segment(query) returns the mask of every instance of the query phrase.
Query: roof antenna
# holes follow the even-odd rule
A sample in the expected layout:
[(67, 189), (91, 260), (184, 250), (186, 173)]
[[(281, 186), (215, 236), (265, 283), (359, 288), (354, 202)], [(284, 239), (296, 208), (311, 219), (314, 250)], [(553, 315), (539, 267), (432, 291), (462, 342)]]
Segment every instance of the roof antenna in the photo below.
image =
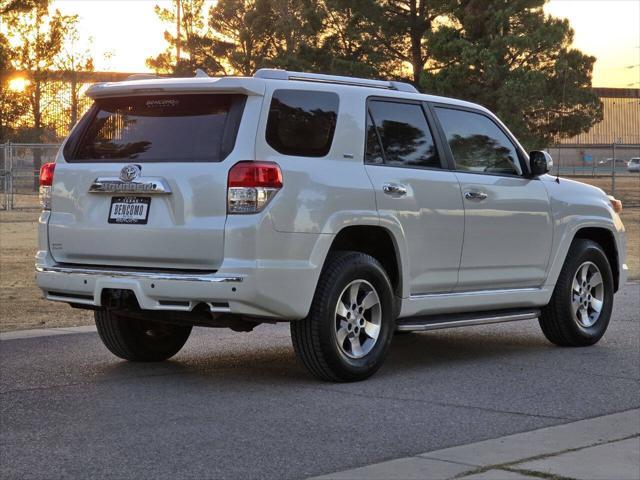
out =
[[(562, 95), (562, 106), (560, 122), (560, 132), (562, 132), (563, 123), (565, 112), (566, 85), (567, 81), (567, 66), (565, 63), (563, 72), (564, 76)], [(556, 179), (556, 183), (560, 183), (561, 156), (560, 143), (558, 140), (558, 167)]]
[(195, 77), (198, 78), (209, 78), (209, 77), (206, 72), (199, 68), (197, 70), (196, 68)]

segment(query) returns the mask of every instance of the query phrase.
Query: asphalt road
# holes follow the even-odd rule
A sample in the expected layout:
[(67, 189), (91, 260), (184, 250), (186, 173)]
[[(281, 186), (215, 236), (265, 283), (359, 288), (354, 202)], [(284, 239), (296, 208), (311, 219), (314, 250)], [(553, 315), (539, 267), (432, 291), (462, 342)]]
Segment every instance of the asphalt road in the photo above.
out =
[(260, 326), (250, 334), (197, 328), (182, 352), (166, 364), (128, 364), (108, 354), (95, 333), (0, 341), (0, 478), (115, 478), (119, 479), (228, 478), (302, 478), (579, 419), (640, 407), (640, 284), (630, 284), (617, 295), (613, 321), (603, 340), (594, 347), (578, 349), (557, 348), (546, 342), (535, 321), (398, 336), (394, 341), (387, 363), (372, 379), (352, 385), (315, 382), (295, 361), (286, 325)]

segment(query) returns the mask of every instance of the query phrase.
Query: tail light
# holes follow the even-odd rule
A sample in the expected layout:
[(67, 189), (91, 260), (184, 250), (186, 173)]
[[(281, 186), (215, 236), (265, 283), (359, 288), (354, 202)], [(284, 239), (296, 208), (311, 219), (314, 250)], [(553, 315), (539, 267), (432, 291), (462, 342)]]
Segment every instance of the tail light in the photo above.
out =
[(41, 207), (45, 210), (50, 210), (51, 206), (51, 191), (53, 180), (55, 167), (56, 163), (44, 163), (40, 169), (39, 182), (39, 196)]
[(261, 212), (275, 195), (282, 187), (282, 174), (278, 164), (271, 162), (243, 161), (234, 165), (230, 170), (228, 175), (227, 208), (228, 214), (249, 214)]

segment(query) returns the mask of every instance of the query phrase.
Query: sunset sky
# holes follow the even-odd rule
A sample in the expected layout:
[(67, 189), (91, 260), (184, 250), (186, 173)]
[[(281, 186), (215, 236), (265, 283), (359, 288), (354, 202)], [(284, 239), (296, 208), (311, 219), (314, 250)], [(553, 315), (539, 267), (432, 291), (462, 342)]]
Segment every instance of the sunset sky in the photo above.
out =
[[(605, 87), (640, 87), (640, 0), (551, 0), (545, 10), (555, 16), (568, 18), (575, 31), (575, 47), (598, 58), (594, 73), (594, 86)], [(162, 51), (165, 47), (163, 32), (167, 27), (157, 20), (153, 12), (154, 4), (170, 4), (170, 0), (54, 0), (53, 7), (67, 14), (79, 14), (82, 40), (92, 39), (92, 50), (97, 70), (137, 72), (146, 71), (145, 59)]]

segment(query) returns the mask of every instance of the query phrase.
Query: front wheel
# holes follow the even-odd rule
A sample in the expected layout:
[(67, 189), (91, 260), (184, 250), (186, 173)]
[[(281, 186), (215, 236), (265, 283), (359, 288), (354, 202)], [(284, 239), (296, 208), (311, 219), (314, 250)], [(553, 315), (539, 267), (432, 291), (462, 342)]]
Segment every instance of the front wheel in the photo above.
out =
[(294, 349), (298, 357), (309, 371), (318, 378), (329, 381), (356, 381), (365, 379), (377, 371), (383, 362), (393, 334), (394, 328), (392, 287), (384, 268), (371, 256), (358, 252), (337, 252), (330, 257), (320, 277), (308, 318), (291, 322), (291, 332)]
[(94, 315), (98, 333), (105, 346), (115, 355), (123, 359), (131, 361), (150, 362), (163, 361), (175, 355), (185, 344), (193, 327), (151, 321), (127, 317), (126, 314), (115, 312), (111, 310), (96, 310)]
[(613, 276), (607, 257), (599, 244), (589, 240), (576, 239), (571, 247), (560, 274), (550, 302), (542, 311), (539, 322), (543, 332), (548, 340), (557, 345), (564, 346), (588, 346), (598, 342), (607, 329), (611, 317), (613, 302)]

